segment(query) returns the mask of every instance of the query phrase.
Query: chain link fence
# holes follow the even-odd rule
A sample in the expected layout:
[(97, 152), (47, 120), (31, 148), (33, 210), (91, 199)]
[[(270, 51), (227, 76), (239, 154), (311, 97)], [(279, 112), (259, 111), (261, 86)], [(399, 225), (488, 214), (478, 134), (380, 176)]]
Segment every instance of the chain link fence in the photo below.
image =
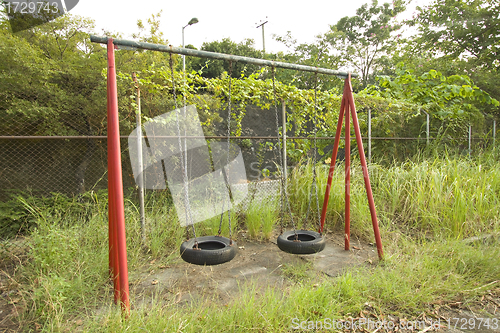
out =
[[(0, 262), (6, 259), (15, 260), (27, 250), (26, 237), (29, 233), (29, 221), (33, 220), (36, 213), (26, 201), (28, 197), (38, 200), (49, 200), (55, 196), (62, 196), (76, 200), (85, 193), (103, 191), (107, 190), (107, 142), (105, 136), (46, 136), (13, 135), (0, 137), (0, 210)], [(267, 110), (258, 110), (253, 106), (246, 114), (254, 121), (243, 125), (243, 136), (231, 140), (241, 148), (244, 161), (250, 197), (264, 198), (279, 192), (279, 182), (262, 182), (262, 180), (272, 180), (277, 178), (279, 159), (274, 112)], [(424, 149), (430, 145), (447, 145), (446, 139), (437, 140), (431, 136), (427, 141), (424, 124), (421, 136), (413, 138), (401, 138), (369, 137), (364, 133), (365, 153), (375, 159), (383, 154), (392, 155), (397, 151), (401, 159), (412, 157), (420, 149)], [(490, 147), (495, 144), (495, 132), (491, 128), (487, 131), (475, 132), (473, 127), (470, 132), (459, 138), (453, 140), (454, 149), (458, 146), (464, 155)], [(295, 137), (291, 131), (287, 140), (288, 168), (292, 168), (301, 158), (312, 156), (312, 139)], [(127, 144), (127, 133), (122, 133), (121, 141), (123, 185), (131, 200), (137, 200), (137, 192)], [(330, 156), (334, 138), (319, 138), (318, 143), (319, 151), (316, 158), (323, 163)], [(209, 142), (227, 140), (222, 126), (216, 135), (206, 137)], [(250, 203), (248, 199), (241, 204), (243, 208)], [(343, 152), (341, 148), (338, 159), (343, 160)], [(353, 154), (358, 149), (354, 145)], [(496, 127), (493, 122), (489, 127)], [(0, 121), (8, 120), (0, 117)], [(21, 124), (14, 124), (19, 128)]]

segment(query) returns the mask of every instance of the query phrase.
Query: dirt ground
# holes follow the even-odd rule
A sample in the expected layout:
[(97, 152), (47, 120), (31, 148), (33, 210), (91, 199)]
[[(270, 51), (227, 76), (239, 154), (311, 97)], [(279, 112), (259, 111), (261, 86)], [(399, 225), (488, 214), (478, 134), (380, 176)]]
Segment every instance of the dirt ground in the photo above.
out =
[(268, 242), (260, 242), (248, 240), (243, 233), (237, 242), (238, 253), (232, 261), (220, 265), (210, 266), (202, 266), (192, 265), (181, 261), (167, 267), (151, 263), (152, 268), (129, 277), (132, 285), (130, 294), (143, 295), (143, 302), (150, 302), (152, 298), (158, 297), (179, 303), (189, 303), (202, 297), (217, 300), (225, 304), (238, 297), (239, 290), (247, 283), (251, 283), (254, 288), (265, 289), (271, 286), (275, 288), (283, 287), (291, 281), (281, 272), (285, 265), (297, 264), (301, 261), (311, 263), (310, 267), (332, 277), (336, 276), (348, 267), (376, 262), (377, 258), (376, 247), (355, 240), (351, 241), (352, 251), (345, 251), (342, 236), (334, 235), (328, 235), (326, 248), (320, 253), (309, 255), (294, 255), (281, 251), (275, 243), (275, 238)]
[[(351, 239), (351, 251), (344, 251), (343, 235), (327, 235), (327, 245), (322, 252), (311, 255), (294, 255), (280, 251), (275, 242), (277, 234), (268, 242), (258, 242), (247, 239), (243, 233), (238, 240), (238, 255), (230, 262), (214, 266), (197, 266), (186, 263), (181, 260), (168, 266), (157, 265), (153, 262), (142, 271), (131, 276), (131, 294), (136, 296), (135, 306), (142, 306), (156, 298), (157, 301), (166, 301), (181, 305), (204, 299), (214, 300), (226, 304), (237, 298), (240, 292), (248, 284), (257, 289), (275, 288), (282, 289), (294, 282), (286, 276), (283, 267), (298, 266), (302, 263), (310, 263), (310, 269), (333, 278), (341, 274), (344, 269), (360, 265), (371, 266), (378, 262), (377, 250), (374, 244)], [(480, 333), (485, 332), (500, 332), (500, 327), (496, 329), (478, 329), (478, 318), (497, 318), (500, 326), (500, 289), (496, 289), (476, 302), (457, 302), (449, 304), (438, 303), (429, 305), (429, 309), (413, 320), (423, 320), (427, 326), (423, 329), (408, 330), (407, 332), (417, 332), (438, 331), (451, 333), (470, 332)], [(375, 309), (368, 306), (354, 320), (362, 318), (372, 318), (372, 320), (385, 320), (397, 323), (403, 323), (408, 319), (381, 315)], [(375, 330), (356, 330), (356, 332), (387, 332), (383, 329)], [(435, 328), (431, 326), (439, 318), (441, 325)], [(468, 325), (476, 318), (474, 330)], [(467, 320), (467, 326), (462, 324)]]

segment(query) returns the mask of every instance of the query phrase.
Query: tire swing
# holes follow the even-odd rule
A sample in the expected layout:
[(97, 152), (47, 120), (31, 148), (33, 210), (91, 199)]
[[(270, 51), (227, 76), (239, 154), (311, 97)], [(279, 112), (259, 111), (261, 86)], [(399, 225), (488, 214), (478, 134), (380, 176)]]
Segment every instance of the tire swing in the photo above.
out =
[[(318, 225), (320, 222), (320, 217), (316, 169), (316, 152), (317, 148), (316, 135), (316, 119), (313, 119), (314, 131), (313, 177), (312, 183), (309, 195), (307, 211), (304, 221), (304, 229), (298, 230), (296, 228), (289, 201), (287, 189), (287, 180), (284, 176), (284, 172), (281, 173), (281, 194), (280, 198), (281, 212), (280, 224), (281, 228), (281, 232), (277, 239), (277, 244), (280, 250), (293, 254), (312, 254), (320, 252), (325, 248), (326, 244), (323, 234), (315, 231), (305, 230), (309, 215), (313, 191), (315, 192), (318, 220)], [(273, 66), (272, 71), (275, 115), (277, 132), (278, 138), (280, 134), (279, 129), (278, 112), (277, 103), (275, 81), (275, 69)], [(284, 231), (283, 224), (284, 213), (285, 209), (288, 211), (291, 221), (293, 230)], [(283, 171), (285, 167), (280, 140), (278, 139), (280, 163)], [(317, 108), (316, 102), (317, 82), (317, 72), (316, 74), (316, 82), (314, 92), (314, 108)]]
[[(172, 78), (173, 94), (176, 110), (176, 121), (182, 173), (183, 173), (185, 211), (186, 217), (186, 221), (190, 221), (193, 236), (190, 240), (189, 231), (189, 226), (186, 226), (186, 236), (187, 240), (182, 243), (180, 247), (180, 254), (182, 259), (190, 264), (201, 265), (216, 265), (231, 261), (235, 256), (237, 252), (237, 244), (232, 239), (230, 210), (228, 210), (229, 238), (221, 236), (225, 202), (225, 198), (223, 201), (218, 234), (215, 236), (207, 236), (197, 237), (192, 217), (189, 199), (189, 184), (187, 172), (187, 152), (182, 149), (181, 137), (179, 121), (179, 110), (177, 107), (176, 92), (172, 56), (170, 52), (170, 67)], [(231, 112), (231, 78), (230, 76), (229, 88), (228, 125), (228, 151), (229, 149), (230, 124)], [(184, 127), (184, 147), (186, 147), (186, 127)], [(184, 117), (186, 117), (186, 103), (184, 98)], [(229, 165), (229, 150), (226, 158)], [(230, 174), (226, 174), (227, 180)]]

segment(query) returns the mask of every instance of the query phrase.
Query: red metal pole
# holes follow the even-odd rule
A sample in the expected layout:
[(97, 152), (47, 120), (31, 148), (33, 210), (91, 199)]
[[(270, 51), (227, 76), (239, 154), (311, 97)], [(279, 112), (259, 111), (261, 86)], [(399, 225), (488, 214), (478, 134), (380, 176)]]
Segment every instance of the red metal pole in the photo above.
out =
[[(114, 296), (114, 300), (115, 304), (118, 304), (119, 298), (119, 293), (120, 287), (118, 277), (119, 273), (118, 260), (117, 244), (116, 237), (116, 221), (114, 213), (115, 212), (113, 191), (113, 187), (108, 186), (108, 233), (109, 241), (108, 239), (109, 262), (109, 270), (110, 276), (113, 280)], [(109, 113), (110, 107), (110, 90), (109, 77), (108, 75), (107, 90), (107, 109)]]
[(326, 216), (326, 213), (331, 189), (331, 185), (333, 177), (338, 150), (341, 132), (344, 114), (344, 110), (346, 103), (346, 99), (343, 97), (341, 101), (341, 104), (339, 116), (332, 154), (331, 159), (328, 177), (322, 209), (320, 222), (320, 226), (319, 233), (323, 233)]
[[(120, 275), (119, 254), (118, 250), (117, 227), (116, 219), (114, 217), (112, 227), (112, 237), (111, 241), (112, 245), (112, 250), (111, 248), (113, 259), (113, 270), (114, 296), (114, 300), (115, 304), (119, 304), (120, 300), (121, 286), (119, 277)], [(116, 209), (114, 204), (109, 208), (116, 212)], [(109, 200), (116, 201), (114, 194)], [(114, 216), (114, 211), (113, 214)]]
[(351, 114), (353, 119), (353, 124), (356, 137), (357, 143), (363, 174), (369, 205), (371, 216), (372, 224), (374, 232), (377, 248), (379, 259), (382, 260), (383, 258), (383, 251), (378, 222), (375, 208), (372, 190), (369, 177), (365, 155), (363, 147), (361, 135), (353, 97), (352, 93), (352, 89), (350, 85), (350, 77), (348, 77), (349, 81), (349, 91), (347, 95), (349, 105), (350, 105)]
[(116, 249), (118, 253), (117, 262), (118, 272), (118, 276), (120, 295), (122, 310), (127, 316), (130, 312), (127, 259), (124, 210), (123, 189), (121, 163), (120, 136), (119, 129), (118, 104), (114, 48), (113, 40), (110, 38), (107, 45), (108, 59), (108, 90), (108, 129), (108, 193), (111, 195), (109, 204), (111, 223), (114, 221), (115, 242), (111, 241), (117, 245)]
[(345, 241), (345, 250), (350, 250), (350, 130), (349, 107), (349, 103), (346, 103), (345, 110), (345, 127), (344, 125), (345, 133), (345, 216), (345, 235), (344, 233)]

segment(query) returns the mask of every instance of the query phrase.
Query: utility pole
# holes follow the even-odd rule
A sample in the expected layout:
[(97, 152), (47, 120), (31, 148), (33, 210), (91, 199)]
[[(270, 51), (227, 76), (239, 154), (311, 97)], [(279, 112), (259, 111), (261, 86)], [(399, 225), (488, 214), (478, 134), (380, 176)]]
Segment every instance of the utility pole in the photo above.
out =
[[(263, 49), (264, 54), (265, 52), (265, 40), (264, 25), (269, 22), (266, 20), (266, 21), (257, 26), (256, 28), (262, 27), (262, 33)], [(267, 17), (265, 18), (267, 19)]]

